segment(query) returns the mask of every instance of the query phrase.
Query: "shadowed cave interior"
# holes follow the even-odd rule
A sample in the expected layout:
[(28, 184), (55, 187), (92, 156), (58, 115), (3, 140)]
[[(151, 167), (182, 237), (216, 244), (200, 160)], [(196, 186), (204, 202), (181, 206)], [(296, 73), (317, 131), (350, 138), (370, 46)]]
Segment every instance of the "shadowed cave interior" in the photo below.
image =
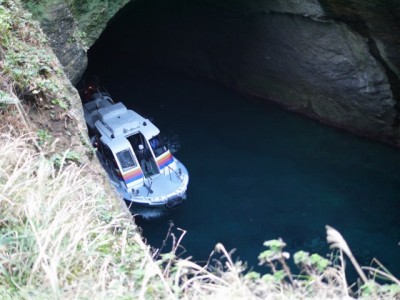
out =
[[(251, 10), (243, 11), (239, 2), (232, 2), (231, 10), (220, 9), (213, 1), (138, 1), (127, 6), (111, 21), (109, 26), (89, 52), (89, 64), (84, 79), (96, 77), (116, 101), (122, 101), (129, 107), (152, 119), (178, 150), (176, 156), (188, 167), (190, 178), (187, 201), (180, 207), (156, 218), (146, 219), (139, 216), (135, 218), (149, 244), (157, 248), (161, 246), (171, 219), (176, 228), (182, 228), (187, 231), (182, 243), (187, 252), (183, 256), (193, 256), (194, 260), (206, 261), (217, 242), (223, 243), (227, 249), (237, 248), (233, 258), (240, 258), (259, 271), (267, 270), (257, 266), (257, 256), (263, 249), (262, 242), (281, 237), (287, 244), (287, 250), (292, 254), (299, 249), (324, 255), (329, 252), (325, 239), (324, 225), (328, 224), (339, 230), (348, 242), (356, 257), (364, 266), (375, 256), (396, 275), (400, 274), (399, 242), (400, 238), (399, 198), (400, 194), (400, 154), (395, 148), (347, 133), (285, 110), (269, 101), (253, 97), (243, 90), (243, 70), (258, 67), (252, 56), (259, 57), (257, 39), (262, 37), (264, 27), (257, 27), (259, 16), (251, 16)], [(275, 71), (273, 80), (282, 79), (282, 87), (299, 82), (290, 76), (303, 66), (285, 64), (285, 70), (279, 69), (280, 64), (286, 57), (279, 58), (279, 47), (271, 47), (270, 52), (262, 55), (275, 58), (270, 67)], [(282, 24), (281, 16), (275, 15), (266, 23), (277, 29), (276, 44), (285, 45), (278, 33), (285, 29), (274, 27)], [(305, 90), (305, 85), (297, 88), (299, 95)], [(293, 93), (291, 101), (295, 104), (297, 95)]]

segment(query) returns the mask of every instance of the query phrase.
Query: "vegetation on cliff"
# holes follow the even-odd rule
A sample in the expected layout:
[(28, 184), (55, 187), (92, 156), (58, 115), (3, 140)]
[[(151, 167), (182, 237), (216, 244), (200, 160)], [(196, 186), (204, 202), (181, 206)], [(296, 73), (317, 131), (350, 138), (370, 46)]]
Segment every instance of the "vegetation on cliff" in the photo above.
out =
[[(264, 274), (246, 271), (243, 263), (233, 261), (222, 245), (218, 244), (212, 257), (206, 266), (200, 266), (187, 259), (180, 258), (180, 247), (184, 233), (180, 237), (170, 236), (173, 240), (173, 249), (168, 253), (151, 252), (144, 243), (130, 215), (110, 188), (97, 163), (88, 159), (92, 151), (86, 142), (81, 118), (77, 106), (77, 94), (67, 80), (57, 59), (48, 46), (46, 39), (39, 27), (15, 0), (0, 0), (0, 239), (0, 299), (134, 299), (138, 298), (229, 299), (342, 298), (354, 296), (388, 299), (400, 296), (400, 282), (378, 263), (375, 268), (359, 268), (342, 236), (330, 229), (329, 240), (337, 250), (329, 259), (303, 252), (295, 253), (294, 258), (301, 271), (297, 276), (288, 267), (289, 254), (284, 251), (284, 243), (280, 240), (265, 242), (266, 251), (259, 255), (260, 263), (269, 267), (271, 271)], [(359, 285), (350, 288), (346, 281), (343, 252), (350, 258), (360, 274), (361, 280)]]
[(95, 41), (100, 35), (110, 20), (118, 10), (122, 8), (130, 0), (115, 0), (111, 1), (95, 0), (44, 0), (40, 1), (32, 0), (22, 0), (24, 5), (32, 14), (35, 20), (39, 21), (42, 29), (47, 37), (52, 49), (60, 61), (68, 78), (75, 84), (79, 81), (87, 65), (87, 58), (86, 54), (87, 50)]
[(52, 145), (52, 154), (56, 154), (60, 151), (71, 146), (77, 147), (82, 146), (81, 140), (85, 133), (82, 121), (80, 102), (78, 94), (65, 76), (58, 60), (53, 53), (38, 23), (32, 20), (31, 14), (22, 9), (20, 3), (16, 1), (0, 1), (0, 56), (1, 60), (0, 69), (0, 86), (1, 90), (0, 102), (3, 106), (2, 114), (5, 118), (6, 111), (10, 114), (15, 107), (8, 107), (3, 104), (14, 103), (18, 111), (13, 121), (20, 118), (27, 128), (37, 133), (38, 139), (36, 146), (40, 148), (45, 142)]
[[(381, 299), (394, 299), (400, 295), (400, 282), (378, 263), (376, 268), (367, 267), (362, 270), (355, 261), (345, 241), (335, 230), (328, 228), (328, 239), (339, 251), (328, 260), (318, 255), (300, 251), (293, 256), (301, 271), (299, 275), (295, 275), (288, 267), (289, 254), (284, 251), (285, 244), (280, 239), (265, 242), (266, 249), (259, 257), (260, 263), (269, 267), (272, 271), (262, 274), (246, 271), (244, 263), (232, 261), (230, 255), (221, 244), (216, 245), (214, 257), (206, 266), (200, 266), (187, 259), (178, 258), (184, 232), (180, 237), (171, 236), (174, 245), (171, 252), (157, 255), (157, 260), (144, 244), (135, 226), (116, 200), (93, 175), (96, 169), (67, 163), (64, 156), (58, 165), (46, 158), (46, 151), (38, 151), (32, 146), (33, 142), (29, 135), (14, 137), (8, 132), (0, 134), (0, 211), (0, 299), (7, 299), (159, 299), (290, 299), (294, 298), (339, 299), (354, 297)], [(344, 263), (344, 253), (350, 257), (361, 276), (360, 284), (352, 287), (347, 284)], [(5, 129), (10, 124), (2, 122), (0, 128)], [(366, 271), (373, 275), (367, 279)]]

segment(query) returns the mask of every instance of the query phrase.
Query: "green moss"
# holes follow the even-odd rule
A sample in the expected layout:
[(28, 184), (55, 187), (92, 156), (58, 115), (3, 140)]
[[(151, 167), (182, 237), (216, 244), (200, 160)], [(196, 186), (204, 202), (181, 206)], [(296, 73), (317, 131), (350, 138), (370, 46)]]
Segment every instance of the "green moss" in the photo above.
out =
[(51, 76), (56, 74), (57, 61), (53, 54), (48, 52), (46, 38), (41, 32), (38, 24), (32, 20), (31, 14), (24, 11), (17, 1), (4, 0), (6, 1), (0, 1), (2, 5), (0, 8), (0, 29), (1, 49), (4, 56), (4, 61), (1, 67), (3, 75), (7, 78), (6, 82), (14, 89), (20, 92), (21, 96), (46, 97), (50, 97), (58, 92), (59, 88), (56, 82), (50, 80)]
[(94, 0), (45, 0), (41, 1), (33, 0), (23, 0), (25, 7), (33, 14), (34, 18), (40, 21), (52, 19), (50, 6), (66, 5), (75, 19), (79, 29), (70, 39), (78, 39), (83, 41), (88, 46), (92, 45), (99, 36), (106, 26), (108, 21), (126, 4), (131, 0), (118, 0), (114, 1)]
[[(120, 299), (143, 298), (155, 299), (170, 298), (214, 298), (218, 296), (228, 299), (267, 298), (276, 293), (278, 298), (306, 298), (313, 294), (317, 298), (345, 297), (347, 291), (334, 276), (326, 279), (318, 274), (329, 270), (328, 276), (339, 274), (340, 266), (328, 265), (328, 260), (316, 255), (309, 255), (303, 252), (296, 256), (296, 261), (306, 267), (309, 274), (303, 282), (299, 276), (291, 287), (286, 280), (291, 274), (285, 262), (289, 257), (287, 253), (282, 251), (284, 244), (280, 239), (264, 243), (268, 248), (260, 258), (274, 268), (272, 274), (244, 273), (238, 263), (233, 263), (229, 253), (223, 252), (227, 264), (218, 263), (212, 274), (209, 269), (178, 258), (177, 247), (170, 253), (160, 255), (159, 263), (154, 263), (146, 249), (141, 243), (130, 215), (124, 215), (116, 199), (105, 195), (104, 188), (94, 174), (99, 170), (91, 167), (86, 173), (74, 165), (56, 172), (22, 140), (17, 140), (12, 147), (5, 147), (8, 140), (1, 136), (0, 175), (1, 204), (0, 237), (0, 253), (3, 261), (0, 270), (0, 298), (32, 298), (43, 299), (66, 298), (85, 298)], [(54, 57), (46, 46), (47, 42), (37, 24), (21, 9), (18, 1), (0, 0), (0, 46), (5, 59), (1, 70), (2, 88), (17, 89), (23, 95), (33, 97), (38, 105), (44, 96), (64, 113), (66, 94), (51, 99), (52, 94), (64, 91), (66, 83), (59, 84), (56, 77), (63, 75)], [(125, 1), (111, 4), (97, 1), (68, 1), (76, 19), (85, 20), (80, 27), (97, 34), (109, 19)], [(363, 294), (383, 299), (398, 298), (400, 293), (399, 284), (385, 285), (364, 285)], [(242, 84), (253, 87), (255, 91), (272, 90), (278, 95), (285, 92), (285, 86), (278, 83), (267, 82), (263, 76), (253, 75)], [(36, 16), (47, 17), (46, 4), (60, 1), (26, 1)], [(80, 162), (79, 154), (71, 151), (57, 158)], [(36, 132), (43, 145), (49, 142), (49, 132), (44, 130)], [(90, 148), (90, 144), (85, 137), (78, 133), (75, 142), (80, 139)], [(25, 152), (19, 159), (15, 154), (16, 150)], [(11, 95), (3, 91), (0, 96), (5, 99)], [(66, 137), (62, 137), (68, 147), (72, 147)], [(30, 184), (21, 184), (22, 178)], [(60, 129), (65, 131), (64, 120)], [(91, 25), (98, 29), (90, 31)], [(98, 7), (92, 8), (93, 3), (97, 3)], [(96, 38), (94, 33), (89, 40)], [(92, 20), (89, 16), (98, 16)]]
[(126, 4), (131, 1), (127, 0), (106, 1), (98, 0), (66, 0), (67, 4), (70, 10), (77, 22), (78, 27), (80, 31), (79, 36), (84, 41), (85, 45), (90, 46), (95, 42), (105, 28), (109, 20)]

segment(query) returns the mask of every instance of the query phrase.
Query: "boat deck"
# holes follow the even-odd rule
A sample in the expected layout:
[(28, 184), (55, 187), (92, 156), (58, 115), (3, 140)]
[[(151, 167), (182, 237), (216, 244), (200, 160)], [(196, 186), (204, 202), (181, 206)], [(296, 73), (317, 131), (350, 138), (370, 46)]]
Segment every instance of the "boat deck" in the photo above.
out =
[[(182, 197), (185, 195), (186, 189), (188, 182), (188, 176), (187, 171), (182, 164), (179, 164), (183, 172), (179, 178), (178, 174), (173, 171), (164, 175), (165, 174), (160, 174), (144, 179), (144, 185), (137, 189), (136, 190), (140, 192), (133, 197), (131, 201), (150, 205), (162, 205), (166, 203), (173, 198)], [(125, 199), (129, 201), (131, 199)]]

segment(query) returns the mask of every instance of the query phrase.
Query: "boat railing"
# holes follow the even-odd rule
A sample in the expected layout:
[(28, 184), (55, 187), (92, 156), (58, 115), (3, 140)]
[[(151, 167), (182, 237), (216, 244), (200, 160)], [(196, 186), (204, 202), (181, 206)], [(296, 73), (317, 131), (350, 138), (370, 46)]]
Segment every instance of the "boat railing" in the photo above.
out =
[(153, 182), (152, 178), (151, 177), (147, 178), (143, 177), (143, 185), (147, 190), (147, 197), (148, 195), (153, 193), (153, 190), (151, 189)]
[(183, 179), (181, 178), (181, 174), (179, 174), (172, 168), (168, 165), (167, 165), (169, 172), (169, 177), (172, 182), (171, 172), (172, 172), (178, 177), (181, 182), (183, 182)]

